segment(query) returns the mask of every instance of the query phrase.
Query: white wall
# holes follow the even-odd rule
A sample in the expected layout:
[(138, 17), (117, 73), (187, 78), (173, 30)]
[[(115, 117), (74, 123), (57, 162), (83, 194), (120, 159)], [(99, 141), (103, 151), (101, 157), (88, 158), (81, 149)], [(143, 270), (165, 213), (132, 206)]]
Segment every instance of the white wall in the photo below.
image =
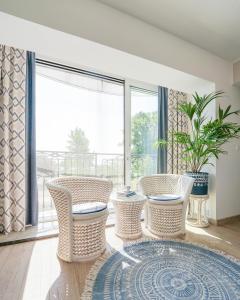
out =
[[(158, 29), (126, 14), (122, 13), (99, 2), (91, 0), (54, 0), (43, 0), (39, 1), (25, 0), (6, 0), (0, 2), (0, 10), (35, 22), (41, 24), (97, 42), (152, 61), (156, 62), (210, 81), (216, 81), (231, 84), (233, 75), (232, 72), (232, 65), (226, 61), (172, 35)], [(45, 38), (37, 32), (38, 38), (43, 39)], [(47, 44), (52, 42), (47, 39)]]
[(210, 82), (185, 73), (133, 55), (81, 38), (55, 30), (18, 18), (0, 12), (0, 43), (10, 45), (24, 49), (35, 51), (40, 57), (61, 62), (70, 65), (77, 66), (119, 77), (133, 79), (157, 85), (166, 86), (190, 93), (196, 90), (213, 89), (214, 84)]
[[(217, 179), (216, 184), (216, 193), (217, 198), (216, 215), (217, 219), (221, 219), (227, 217), (240, 215), (240, 140), (234, 140), (234, 141), (226, 145), (225, 149), (228, 153), (227, 155), (223, 155), (217, 163), (216, 168)], [(221, 103), (222, 107), (231, 104), (234, 110), (240, 110), (240, 87), (233, 87), (227, 90), (228, 97)], [(232, 117), (232, 122), (240, 122), (240, 117), (236, 116)]]
[[(0, 3), (0, 8), (16, 14), (19, 12), (22, 16), (67, 32), (87, 38), (112, 47), (108, 47), (71, 35), (0, 13), (0, 43), (8, 44), (14, 46), (35, 51), (44, 57), (55, 59), (68, 64), (83, 66), (117, 76), (126, 77), (154, 84), (158, 84), (189, 92), (196, 90), (212, 90), (215, 83), (217, 89), (223, 89), (231, 92), (232, 76), (232, 64), (203, 50), (131, 17), (92, 1), (79, 0), (79, 8), (72, 18), (68, 18), (70, 4), (63, 9), (55, 0), (51, 1), (51, 5), (56, 5), (55, 18), (51, 17), (52, 11), (44, 9), (44, 5), (50, 3), (45, 0), (37, 3), (33, 1), (26, 1), (16, 1), (10, 10), (8, 4), (15, 1), (6, 1), (5, 6)], [(240, 213), (240, 202), (238, 198), (239, 193), (238, 188), (239, 184), (232, 169), (238, 159), (238, 152), (223, 158), (217, 163), (216, 172), (217, 172), (216, 189), (211, 200), (211, 218), (221, 218)], [(235, 92), (231, 102), (240, 107), (239, 94)], [(226, 201), (224, 195), (224, 190), (228, 191), (228, 209), (226, 209)], [(227, 173), (230, 178), (227, 182), (223, 176)], [(28, 6), (24, 6), (22, 2), (28, 2)]]
[(210, 81), (227, 82), (229, 85), (232, 80), (232, 68), (231, 64), (212, 54), (163, 31), (162, 31), (139, 20), (116, 10), (96, 1), (90, 0), (60, 0), (43, 0), (39, 1), (25, 0), (18, 1), (10, 0), (0, 1), (0, 10), (35, 22), (103, 44), (156, 62)]

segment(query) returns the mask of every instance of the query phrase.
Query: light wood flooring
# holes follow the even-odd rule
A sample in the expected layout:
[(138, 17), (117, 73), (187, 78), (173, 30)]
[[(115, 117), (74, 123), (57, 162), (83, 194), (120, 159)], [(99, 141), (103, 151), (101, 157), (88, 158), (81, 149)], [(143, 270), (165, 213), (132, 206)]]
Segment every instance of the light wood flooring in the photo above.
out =
[[(43, 240), (35, 241), (0, 247), (0, 300), (16, 300), (20, 299), (29, 300), (63, 300), (67, 299), (72, 300), (79, 299), (84, 286), (84, 282), (87, 274), (93, 263), (65, 263), (60, 261), (56, 256), (57, 238), (51, 238)], [(217, 227), (213, 225), (205, 229), (187, 227), (187, 233), (184, 239), (193, 242), (202, 243), (216, 249), (222, 250), (236, 257), (240, 258), (240, 221), (235, 222), (227, 225)], [(107, 229), (107, 239), (109, 244), (115, 249), (119, 249), (123, 246), (123, 241), (115, 236), (113, 226)]]

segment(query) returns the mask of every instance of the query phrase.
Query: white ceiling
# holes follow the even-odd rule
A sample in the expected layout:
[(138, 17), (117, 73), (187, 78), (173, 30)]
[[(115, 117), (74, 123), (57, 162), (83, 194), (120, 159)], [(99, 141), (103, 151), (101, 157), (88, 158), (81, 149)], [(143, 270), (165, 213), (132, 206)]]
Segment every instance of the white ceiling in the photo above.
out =
[(240, 58), (240, 0), (96, 0), (122, 12), (126, 13), (169, 33), (173, 34), (178, 37), (192, 43), (225, 59), (230, 61), (234, 61)]

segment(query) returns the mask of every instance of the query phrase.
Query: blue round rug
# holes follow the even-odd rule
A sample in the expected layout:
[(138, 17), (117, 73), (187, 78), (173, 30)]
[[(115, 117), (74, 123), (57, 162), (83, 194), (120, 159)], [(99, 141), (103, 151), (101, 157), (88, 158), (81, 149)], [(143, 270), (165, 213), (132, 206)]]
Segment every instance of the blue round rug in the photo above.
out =
[(103, 263), (99, 270), (95, 269), (95, 280), (92, 281), (91, 290), (84, 294), (85, 299), (102, 300), (115, 300), (140, 299), (144, 300), (151, 299), (164, 299), (168, 300), (191, 299), (210, 299), (219, 300), (227, 299), (231, 300), (236, 299), (240, 299), (240, 263), (224, 256), (216, 252), (191, 244), (182, 242), (165, 240), (159, 240), (157, 241), (145, 241), (125, 247), (122, 252), (116, 252)]

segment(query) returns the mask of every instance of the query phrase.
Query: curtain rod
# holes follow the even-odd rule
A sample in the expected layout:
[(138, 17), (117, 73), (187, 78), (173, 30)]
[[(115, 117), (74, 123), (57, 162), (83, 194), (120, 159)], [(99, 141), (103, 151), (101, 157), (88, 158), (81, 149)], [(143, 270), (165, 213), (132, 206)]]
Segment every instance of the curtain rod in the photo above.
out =
[(39, 64), (60, 69), (72, 72), (97, 78), (105, 80), (122, 84), (124, 84), (125, 81), (124, 80), (109, 76), (100, 74), (95, 72), (89, 71), (84, 70), (79, 68), (69, 66), (62, 64), (41, 59), (36, 59), (36, 62)]

